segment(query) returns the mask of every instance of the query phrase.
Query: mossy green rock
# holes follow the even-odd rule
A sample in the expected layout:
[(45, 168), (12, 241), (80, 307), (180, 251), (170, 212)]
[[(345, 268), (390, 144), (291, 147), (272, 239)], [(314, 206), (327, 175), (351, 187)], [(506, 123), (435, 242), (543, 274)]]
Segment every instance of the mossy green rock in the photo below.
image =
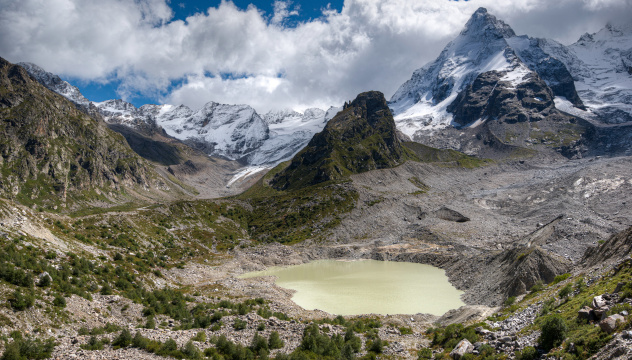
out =
[(414, 158), (414, 153), (403, 147), (396, 133), (396, 129), (392, 114), (382, 93), (373, 91), (360, 94), (328, 123), (322, 132), (315, 135), (306, 147), (295, 156), (288, 167), (276, 175), (270, 183), (272, 187), (278, 190), (290, 190), (325, 182), (341, 180), (352, 174), (378, 169), (393, 167), (399, 165), (409, 158)]

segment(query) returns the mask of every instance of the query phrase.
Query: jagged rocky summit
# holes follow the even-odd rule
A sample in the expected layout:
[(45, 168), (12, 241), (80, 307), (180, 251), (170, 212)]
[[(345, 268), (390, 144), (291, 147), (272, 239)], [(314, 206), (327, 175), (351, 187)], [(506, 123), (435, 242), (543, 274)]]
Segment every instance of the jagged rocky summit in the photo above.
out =
[(272, 187), (282, 190), (295, 189), (334, 180), (340, 180), (352, 174), (372, 170), (397, 166), (413, 155), (400, 142), (392, 115), (383, 94), (376, 91), (370, 91), (359, 95), (332, 119), (328, 122), (323, 131), (315, 135), (306, 147), (294, 157), (288, 167), (276, 175), (271, 182)]
[[(519, 36), (506, 24), (480, 7), (472, 16), (456, 39), (449, 43), (436, 60), (415, 71), (412, 77), (398, 89), (389, 102), (399, 129), (415, 140), (442, 148), (451, 148), (484, 156), (486, 146), (504, 147), (553, 148), (567, 156), (578, 156), (585, 151), (590, 126), (572, 115), (580, 116), (588, 111), (575, 85), (579, 73), (573, 69), (584, 69), (572, 49), (550, 40)], [(564, 107), (565, 114), (559, 111), (557, 104)]]

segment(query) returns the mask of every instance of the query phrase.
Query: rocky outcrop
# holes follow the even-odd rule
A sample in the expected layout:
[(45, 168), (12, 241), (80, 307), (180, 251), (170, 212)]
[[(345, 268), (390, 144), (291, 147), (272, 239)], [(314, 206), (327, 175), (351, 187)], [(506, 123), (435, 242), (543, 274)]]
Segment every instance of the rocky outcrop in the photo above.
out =
[[(469, 303), (477, 303), (492, 306), (500, 305), (506, 298), (523, 294), (538, 282), (549, 283), (558, 275), (571, 271), (571, 264), (564, 259), (554, 255), (538, 247), (520, 247), (476, 256), (455, 258), (451, 264), (442, 265), (450, 279), (459, 289), (467, 290), (463, 298)], [(486, 293), (484, 297), (479, 296)]]
[(582, 265), (589, 267), (602, 264), (606, 262), (614, 262), (628, 257), (632, 248), (632, 227), (631, 227), (612, 236), (602, 244), (596, 247), (590, 248), (586, 251), (581, 261)]
[(454, 115), (454, 124), (459, 128), (471, 127), (473, 132), (483, 133), (488, 132), (499, 142), (509, 146), (540, 148), (554, 148), (570, 157), (575, 156), (582, 152), (585, 145), (588, 129), (571, 116), (563, 113), (555, 108), (553, 92), (536, 73), (527, 71), (517, 76), (508, 72), (491, 71), (480, 74), (446, 109)]
[(315, 135), (305, 148), (294, 157), (288, 167), (274, 177), (270, 184), (276, 189), (293, 189), (335, 180), (340, 180), (352, 174), (397, 166), (413, 155), (410, 151), (403, 147), (398, 137), (391, 112), (382, 93), (373, 91), (361, 94), (328, 122), (323, 131)]
[(465, 126), (480, 119), (492, 119), (502, 122), (512, 124), (522, 122), (531, 122), (540, 121), (551, 116), (564, 117), (556, 110), (553, 101), (553, 94), (549, 87), (534, 73), (525, 73), (523, 78), (514, 82), (503, 80), (507, 72), (491, 71), (480, 74), (464, 91), (460, 93), (452, 104), (446, 109), (454, 115), (454, 122), (460, 126)]

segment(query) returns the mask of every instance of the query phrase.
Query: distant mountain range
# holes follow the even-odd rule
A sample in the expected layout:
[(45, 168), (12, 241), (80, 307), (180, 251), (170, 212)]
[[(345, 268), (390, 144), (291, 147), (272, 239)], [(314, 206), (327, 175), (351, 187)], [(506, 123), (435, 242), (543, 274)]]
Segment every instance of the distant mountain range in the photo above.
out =
[[(625, 151), (632, 139), (628, 136), (605, 131), (605, 125), (632, 125), (632, 24), (608, 25), (596, 34), (584, 34), (576, 44), (565, 46), (553, 40), (517, 36), (510, 26), (480, 8), (472, 16), (458, 36), (446, 46), (437, 59), (420, 68), (397, 90), (388, 103), (394, 115), (397, 129), (416, 141), (440, 148), (451, 148), (472, 154), (485, 155), (487, 145), (534, 148), (553, 148), (570, 157), (579, 156), (592, 146)], [(289, 159), (303, 148), (341, 109), (332, 107), (328, 111), (309, 109), (302, 113), (291, 110), (274, 111), (261, 116), (249, 105), (229, 105), (209, 102), (200, 109), (193, 110), (183, 105), (145, 105), (138, 108), (122, 100), (92, 102), (85, 98), (76, 87), (33, 64), (21, 63), (24, 68), (42, 84), (72, 101), (86, 111), (99, 113), (109, 124), (121, 124), (140, 131), (161, 131), (209, 155), (239, 161), (245, 165), (272, 166)]]
[(307, 109), (303, 114), (292, 110), (272, 111), (262, 117), (249, 105), (229, 105), (210, 102), (195, 111), (184, 105), (144, 105), (138, 108), (129, 103), (119, 99), (100, 102), (92, 102), (85, 98), (78, 89), (59, 77), (31, 63), (20, 63), (30, 74), (46, 87), (64, 96), (85, 110), (98, 112), (108, 124), (121, 124), (142, 131), (154, 130), (158, 127), (162, 127), (168, 135), (210, 155), (240, 161), (247, 165), (263, 165), (272, 166), (289, 159), (307, 144), (313, 135), (323, 129), (327, 121), (333, 117), (339, 109), (332, 106), (328, 111), (317, 109)]

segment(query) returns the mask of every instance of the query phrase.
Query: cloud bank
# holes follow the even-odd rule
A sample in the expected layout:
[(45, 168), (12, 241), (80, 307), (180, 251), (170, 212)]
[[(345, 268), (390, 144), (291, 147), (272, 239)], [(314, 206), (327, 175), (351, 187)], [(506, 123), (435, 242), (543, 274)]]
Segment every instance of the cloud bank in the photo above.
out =
[(241, 10), (228, 0), (186, 19), (173, 21), (173, 12), (166, 0), (0, 0), (0, 56), (14, 62), (29, 61), (63, 77), (75, 80), (118, 84), (118, 94), (127, 100), (137, 94), (154, 98), (158, 102), (181, 103), (196, 109), (209, 101), (250, 104), (262, 113), (270, 109), (291, 107), (300, 110), (314, 106), (324, 108), (354, 98), (360, 91), (381, 90), (388, 97), (418, 68), (435, 58), (448, 41), (458, 34), (467, 20), (480, 5), (513, 27), (517, 34), (552, 38), (566, 44), (574, 42), (584, 32), (596, 32), (610, 20), (628, 21), (632, 16), (632, 0), (518, 0), (501, 2), (489, 0), (452, 1), (446, 0), (346, 0), (341, 11), (324, 9), (321, 18), (288, 27), (285, 21), (300, 12), (300, 7), (288, 1), (275, 1), (275, 14), (264, 14), (254, 6)]

